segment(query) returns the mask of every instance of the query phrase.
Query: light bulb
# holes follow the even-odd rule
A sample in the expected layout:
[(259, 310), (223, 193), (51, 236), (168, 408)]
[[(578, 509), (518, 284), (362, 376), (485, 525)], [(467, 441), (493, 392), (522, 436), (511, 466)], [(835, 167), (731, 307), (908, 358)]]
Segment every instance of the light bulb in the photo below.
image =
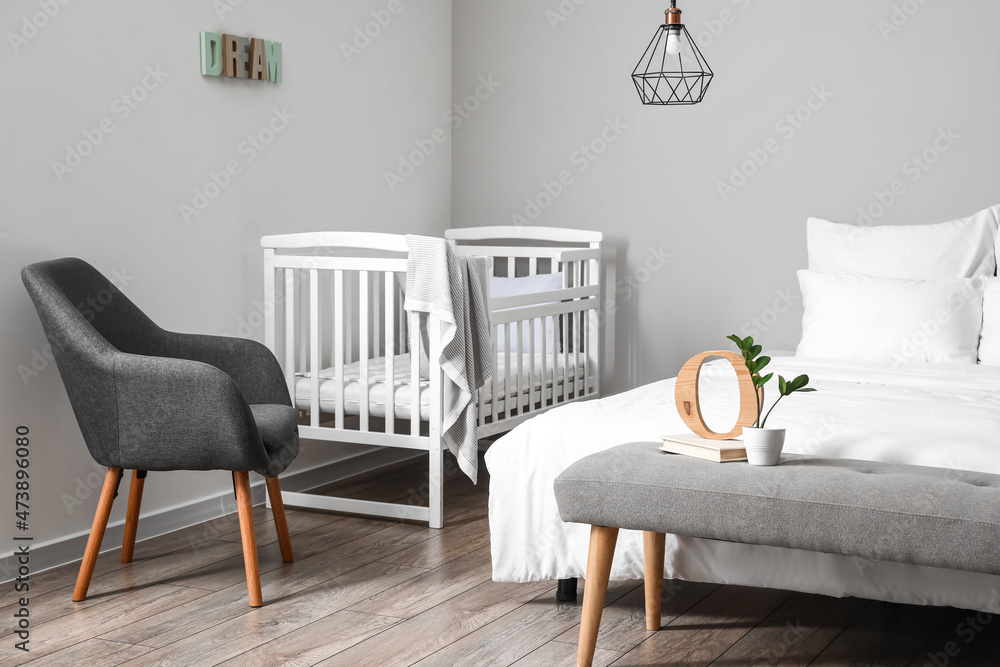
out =
[(681, 52), (683, 44), (682, 43), (679, 34), (675, 32), (670, 32), (667, 37), (666, 46), (666, 51), (669, 55), (676, 56)]

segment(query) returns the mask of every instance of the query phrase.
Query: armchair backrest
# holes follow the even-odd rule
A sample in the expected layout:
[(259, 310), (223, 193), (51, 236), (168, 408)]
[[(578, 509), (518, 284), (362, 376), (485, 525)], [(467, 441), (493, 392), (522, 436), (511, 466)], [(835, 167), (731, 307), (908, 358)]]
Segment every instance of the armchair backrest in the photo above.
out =
[(93, 267), (80, 259), (65, 258), (30, 265), (22, 269), (22, 279), (34, 304), (51, 347), (81, 430), (93, 457), (102, 465), (116, 465), (118, 457), (117, 409), (114, 385), (114, 357), (117, 352), (139, 352), (143, 340), (147, 340), (160, 329), (110, 281)]

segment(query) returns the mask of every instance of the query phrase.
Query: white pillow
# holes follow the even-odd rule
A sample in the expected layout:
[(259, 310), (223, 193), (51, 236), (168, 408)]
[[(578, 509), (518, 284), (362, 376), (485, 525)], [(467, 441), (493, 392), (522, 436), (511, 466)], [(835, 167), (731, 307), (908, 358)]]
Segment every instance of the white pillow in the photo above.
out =
[(878, 226), (854, 226), (810, 218), (807, 227), (807, 240), (810, 270), (828, 273), (855, 273), (878, 277), (927, 280), (993, 276), (996, 272), (997, 234), (1000, 223), (1000, 206), (994, 206), (965, 219), (930, 225)]
[(796, 356), (887, 362), (894, 367), (910, 362), (956, 363), (976, 363), (978, 343), (983, 321), (983, 295), (985, 278), (926, 281), (868, 277), (855, 274), (828, 274), (805, 270), (798, 273), (805, 308), (802, 337)]
[[(490, 295), (491, 299), (559, 290), (563, 288), (563, 272), (510, 278), (504, 277), (490, 277)], [(536, 354), (541, 352), (543, 335), (545, 339), (546, 352), (551, 353), (553, 349), (554, 317), (535, 319), (534, 336), (534, 349)], [(511, 324), (512, 353), (516, 354), (519, 350), (524, 353), (530, 352), (531, 330), (526, 321), (522, 326), (521, 345), (518, 345), (516, 324)], [(506, 352), (506, 326), (497, 329), (498, 352)]]
[(979, 349), (979, 360), (982, 365), (1000, 365), (1000, 278), (990, 278), (986, 280), (983, 307), (983, 324)]

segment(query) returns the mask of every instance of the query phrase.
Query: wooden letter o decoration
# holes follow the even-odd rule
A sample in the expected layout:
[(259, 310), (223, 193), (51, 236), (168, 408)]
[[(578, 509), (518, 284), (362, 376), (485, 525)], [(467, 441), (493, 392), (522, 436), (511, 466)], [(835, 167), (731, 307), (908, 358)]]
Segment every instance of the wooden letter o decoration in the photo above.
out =
[[(741, 436), (744, 427), (752, 426), (757, 418), (757, 399), (752, 377), (741, 355), (728, 351), (708, 351), (700, 354), (690, 359), (682, 368), (676, 379), (675, 392), (675, 400), (678, 411), (685, 424), (696, 434), (707, 439), (716, 440), (726, 440)], [(726, 359), (735, 369), (739, 385), (740, 405), (739, 415), (735, 426), (729, 433), (721, 434), (712, 431), (706, 424), (701, 413), (698, 396), (698, 388), (701, 368), (709, 357), (720, 357)], [(763, 403), (763, 389), (761, 388), (760, 399)]]

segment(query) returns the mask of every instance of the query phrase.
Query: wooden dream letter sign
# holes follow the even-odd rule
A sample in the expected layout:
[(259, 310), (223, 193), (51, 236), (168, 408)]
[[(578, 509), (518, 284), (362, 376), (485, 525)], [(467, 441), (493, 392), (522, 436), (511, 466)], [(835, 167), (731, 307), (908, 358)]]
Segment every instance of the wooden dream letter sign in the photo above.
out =
[(282, 43), (262, 39), (245, 37), (227, 33), (201, 32), (201, 52), (202, 74), (208, 76), (222, 76), (232, 78), (280, 83), (282, 79)]
[[(710, 440), (726, 440), (741, 436), (744, 427), (750, 426), (757, 420), (757, 398), (752, 377), (741, 355), (728, 351), (710, 351), (699, 354), (688, 361), (682, 368), (676, 380), (675, 389), (675, 400), (678, 411), (683, 421), (695, 434)], [(701, 413), (698, 396), (698, 390), (701, 368), (709, 357), (720, 357), (726, 359), (735, 369), (739, 385), (740, 407), (738, 419), (732, 431), (722, 434), (712, 431), (706, 424)]]
[(251, 47), (249, 69), (249, 79), (255, 80), (268, 81), (268, 70), (266, 58), (266, 52), (264, 40), (259, 38), (251, 38)]
[(243, 58), (244, 48), (242, 38), (236, 35), (228, 34), (222, 34), (223, 48), (223, 74), (225, 77), (238, 78), (246, 78), (247, 72), (244, 66)]

